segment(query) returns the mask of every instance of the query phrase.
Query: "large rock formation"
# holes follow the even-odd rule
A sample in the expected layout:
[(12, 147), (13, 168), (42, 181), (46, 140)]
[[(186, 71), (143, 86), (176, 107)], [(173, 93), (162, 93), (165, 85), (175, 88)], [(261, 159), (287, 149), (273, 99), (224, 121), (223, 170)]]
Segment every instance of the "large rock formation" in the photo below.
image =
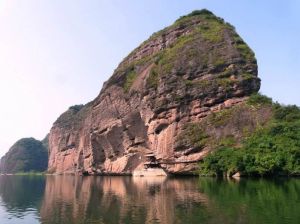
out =
[(104, 85), (98, 97), (90, 103), (71, 107), (57, 119), (51, 130), (49, 140), (49, 156), (48, 171), (52, 173), (78, 173), (82, 172), (93, 174), (113, 173), (126, 174), (140, 168), (145, 160), (144, 155), (149, 152), (153, 152), (166, 171), (173, 173), (191, 173), (197, 166), (197, 162), (213, 147), (205, 141), (208, 131), (196, 125), (210, 114), (242, 103), (249, 95), (258, 91), (260, 87), (260, 80), (257, 76), (257, 66), (254, 54), (247, 45), (239, 36), (231, 25), (206, 10), (200, 10), (180, 18), (172, 25), (154, 34), (125, 58), (116, 69), (111, 77)]
[(43, 172), (47, 170), (48, 152), (47, 144), (48, 142), (48, 135), (44, 140), (40, 141), (33, 138), (25, 138), (18, 140), (0, 160), (0, 173), (9, 173), (9, 174), (21, 172)]

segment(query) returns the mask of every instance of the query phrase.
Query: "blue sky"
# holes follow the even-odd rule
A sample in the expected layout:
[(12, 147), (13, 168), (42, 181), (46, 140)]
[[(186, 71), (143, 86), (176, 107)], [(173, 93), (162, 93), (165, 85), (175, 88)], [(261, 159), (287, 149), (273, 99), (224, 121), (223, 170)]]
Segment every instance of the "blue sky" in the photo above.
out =
[(32, 136), (41, 140), (49, 131), (56, 118), (71, 105), (85, 103), (96, 97), (100, 90), (104, 81), (108, 79), (118, 64), (125, 56), (153, 33), (173, 23), (178, 17), (197, 9), (207, 8), (233, 25), (241, 36), (255, 52), (259, 67), (259, 76), (262, 80), (261, 92), (284, 104), (295, 104), (300, 105), (300, 78), (298, 70), (300, 63), (300, 1), (294, 0), (277, 1), (273, 0), (184, 0), (100, 0), (96, 1), (90, 0), (85, 1), (73, 0), (0, 0), (0, 98), (2, 106), (0, 112), (0, 156), (4, 154), (13, 143), (20, 138)]

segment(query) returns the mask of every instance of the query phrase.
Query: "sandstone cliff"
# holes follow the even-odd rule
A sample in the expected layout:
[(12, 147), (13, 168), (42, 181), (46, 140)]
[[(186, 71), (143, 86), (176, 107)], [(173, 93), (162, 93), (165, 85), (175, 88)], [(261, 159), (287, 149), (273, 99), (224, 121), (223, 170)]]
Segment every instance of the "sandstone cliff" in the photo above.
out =
[[(209, 126), (197, 125), (212, 113), (228, 109), (238, 104), (242, 105), (246, 98), (260, 89), (260, 80), (257, 76), (257, 66), (254, 54), (244, 41), (240, 38), (233, 27), (207, 10), (200, 10), (180, 18), (172, 25), (154, 34), (125, 58), (116, 69), (111, 77), (104, 85), (99, 95), (91, 103), (71, 107), (57, 119), (51, 130), (49, 138), (49, 153), (48, 172), (53, 173), (78, 173), (101, 174), (107, 173), (130, 174), (133, 170), (141, 168), (145, 160), (144, 155), (149, 152), (153, 152), (164, 168), (171, 173), (189, 173), (194, 171), (197, 166), (197, 162), (214, 147), (206, 141), (211, 138)], [(214, 129), (214, 138), (220, 138), (226, 134), (231, 134), (238, 139), (239, 134), (237, 129), (233, 126), (229, 131), (224, 128)], [(247, 126), (251, 125), (254, 121), (248, 121)], [(243, 116), (249, 115), (244, 111)]]

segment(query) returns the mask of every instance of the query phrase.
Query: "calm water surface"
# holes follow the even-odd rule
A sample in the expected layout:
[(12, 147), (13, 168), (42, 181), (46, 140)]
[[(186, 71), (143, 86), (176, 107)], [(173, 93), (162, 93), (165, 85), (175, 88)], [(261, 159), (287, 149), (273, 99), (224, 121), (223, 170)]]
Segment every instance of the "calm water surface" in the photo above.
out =
[(125, 223), (154, 223), (173, 224), (182, 223), (186, 224), (195, 223), (281, 223), (300, 223), (300, 179), (278, 179), (274, 180), (258, 179), (243, 179), (239, 181), (225, 180), (219, 180), (211, 178), (155, 178), (111, 177), (85, 177), (63, 176), (33, 177), (27, 176), (0, 176), (0, 224), (21, 224), (45, 223), (49, 224), (90, 223), (104, 224)]

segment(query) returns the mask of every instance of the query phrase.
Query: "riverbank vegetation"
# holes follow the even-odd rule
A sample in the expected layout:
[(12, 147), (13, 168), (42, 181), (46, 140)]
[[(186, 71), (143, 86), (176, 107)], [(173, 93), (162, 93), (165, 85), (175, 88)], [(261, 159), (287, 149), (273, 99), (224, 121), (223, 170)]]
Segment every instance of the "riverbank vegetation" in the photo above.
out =
[(199, 164), (199, 175), (230, 176), (236, 173), (247, 176), (270, 176), (283, 175), (300, 176), (300, 109), (296, 106), (286, 106), (275, 103), (269, 98), (256, 93), (248, 99), (248, 105), (255, 107), (268, 104), (272, 109), (272, 117), (266, 126), (259, 126), (238, 145), (230, 144), (222, 144), (218, 147)]
[(29, 172), (19, 172), (14, 174), (14, 175), (19, 176), (39, 176), (46, 175), (46, 172), (41, 172), (31, 171)]

